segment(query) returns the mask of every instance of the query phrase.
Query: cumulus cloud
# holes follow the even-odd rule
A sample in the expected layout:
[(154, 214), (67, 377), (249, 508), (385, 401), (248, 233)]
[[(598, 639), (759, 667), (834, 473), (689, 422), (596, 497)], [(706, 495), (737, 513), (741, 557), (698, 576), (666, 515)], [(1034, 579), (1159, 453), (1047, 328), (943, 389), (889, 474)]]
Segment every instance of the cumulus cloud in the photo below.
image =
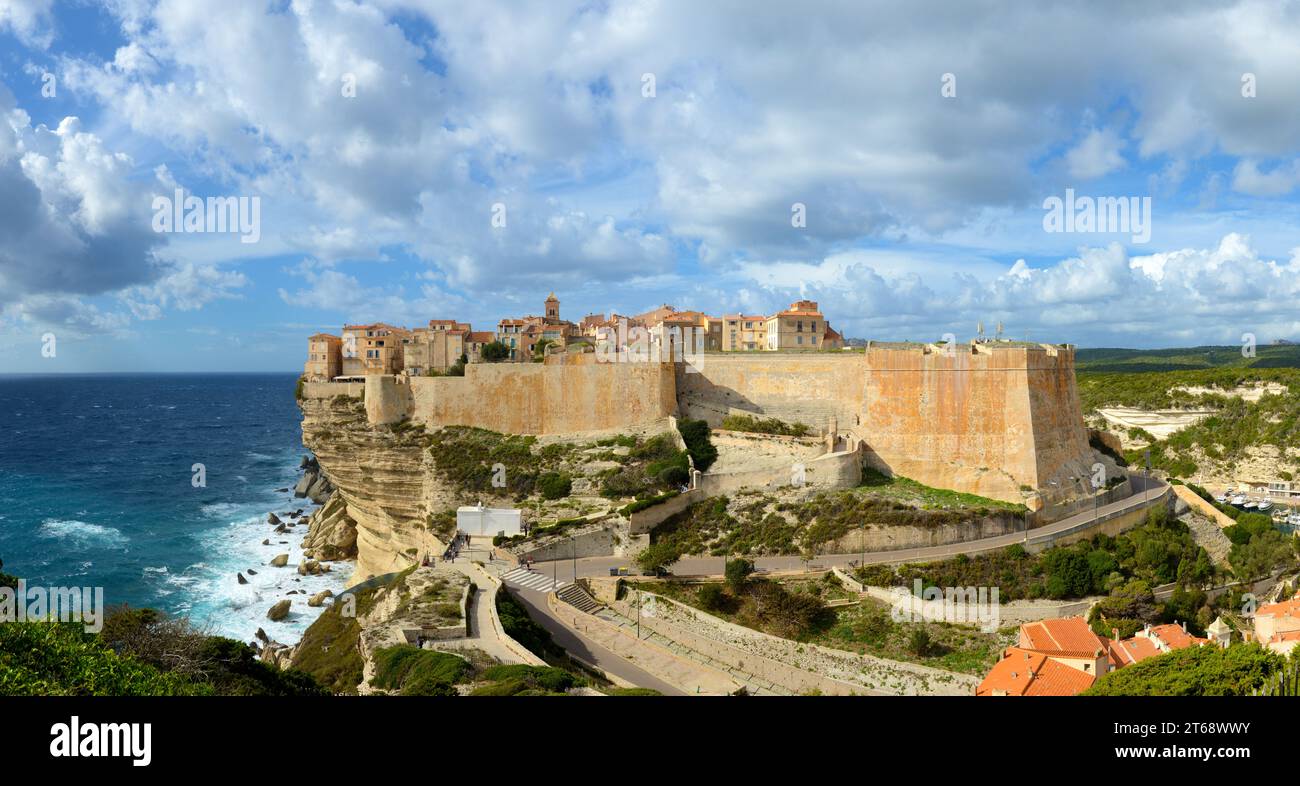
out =
[(1074, 178), (1089, 179), (1100, 177), (1122, 168), (1125, 162), (1121, 152), (1123, 142), (1118, 133), (1112, 129), (1097, 130), (1093, 129), (1066, 155), (1066, 163), (1069, 174)]
[(48, 47), (53, 39), (54, 33), (52, 26), (52, 13), (53, 0), (3, 0), (0, 4), (0, 31), (8, 30), (25, 43), (31, 46), (42, 48)]

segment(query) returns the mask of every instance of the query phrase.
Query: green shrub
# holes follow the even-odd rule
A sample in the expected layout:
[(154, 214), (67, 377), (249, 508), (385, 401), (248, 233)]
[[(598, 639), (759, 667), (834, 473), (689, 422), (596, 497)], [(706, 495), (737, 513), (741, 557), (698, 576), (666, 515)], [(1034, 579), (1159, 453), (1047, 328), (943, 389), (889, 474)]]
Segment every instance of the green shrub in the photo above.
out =
[(571, 477), (562, 473), (552, 472), (541, 475), (538, 479), (538, 487), (543, 497), (548, 500), (554, 500), (566, 497), (570, 494), (572, 486)]
[(810, 427), (802, 423), (789, 423), (775, 418), (763, 419), (747, 415), (733, 414), (725, 417), (720, 427), (725, 430), (801, 437), (809, 434)]
[(456, 695), (454, 685), (464, 680), (470, 669), (468, 662), (456, 655), (432, 650), (427, 650), (404, 644), (377, 650), (374, 657), (374, 676), (371, 680), (371, 686), (407, 695), (422, 696), (435, 696)]
[(690, 455), (696, 469), (702, 472), (706, 471), (713, 464), (717, 457), (717, 449), (711, 442), (709, 436), (709, 426), (705, 420), (678, 420), (678, 430)]

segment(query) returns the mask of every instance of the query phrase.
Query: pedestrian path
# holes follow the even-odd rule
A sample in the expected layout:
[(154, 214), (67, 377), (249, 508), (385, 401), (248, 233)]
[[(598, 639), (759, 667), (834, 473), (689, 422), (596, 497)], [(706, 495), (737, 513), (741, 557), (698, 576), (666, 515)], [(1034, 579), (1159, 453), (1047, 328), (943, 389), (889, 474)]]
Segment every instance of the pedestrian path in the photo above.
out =
[(547, 593), (567, 585), (567, 581), (554, 582), (551, 575), (536, 571), (530, 571), (524, 568), (517, 568), (504, 574), (501, 578), (503, 582), (512, 587), (521, 588), (542, 593)]
[(642, 626), (607, 607), (595, 613), (597, 617), (631, 631), (636, 631), (635, 635), (642, 640), (652, 642), (674, 653), (726, 674), (744, 686), (750, 695), (793, 695), (788, 689), (728, 664)]

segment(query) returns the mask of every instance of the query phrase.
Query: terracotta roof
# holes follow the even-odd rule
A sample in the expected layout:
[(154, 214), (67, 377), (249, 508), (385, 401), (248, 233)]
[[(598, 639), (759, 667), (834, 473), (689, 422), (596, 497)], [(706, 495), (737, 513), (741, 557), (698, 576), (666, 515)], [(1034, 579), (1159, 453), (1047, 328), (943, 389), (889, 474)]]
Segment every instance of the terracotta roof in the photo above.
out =
[(341, 340), (340, 337), (332, 334), (324, 333), (318, 333), (309, 337), (310, 341), (331, 339), (336, 340)]
[(1170, 649), (1175, 650), (1208, 643), (1208, 639), (1199, 638), (1190, 635), (1178, 625), (1172, 624), (1162, 624), (1151, 628), (1146, 634), (1155, 637)]
[(471, 342), (482, 343), (489, 343), (495, 340), (495, 333), (491, 331), (474, 331), (469, 333), (469, 339)]
[(1162, 653), (1154, 642), (1146, 638), (1136, 637), (1124, 640), (1111, 642), (1112, 663), (1117, 667), (1121, 667), (1133, 664)]
[(1004, 657), (989, 672), (976, 689), (976, 696), (991, 696), (997, 692), (1012, 696), (1071, 696), (1076, 695), (1091, 686), (1095, 679), (1092, 675), (1057, 662), (1041, 653), (1013, 647), (1004, 651)]
[(1106, 640), (1094, 633), (1089, 627), (1083, 617), (1049, 619), (1022, 625), (1020, 629), (1020, 647), (1041, 652), (1082, 657), (1090, 657), (1099, 652), (1107, 651)]
[(1258, 608), (1255, 613), (1255, 617), (1266, 616), (1283, 616), (1300, 617), (1300, 599), (1296, 599), (1283, 602), (1265, 605)]

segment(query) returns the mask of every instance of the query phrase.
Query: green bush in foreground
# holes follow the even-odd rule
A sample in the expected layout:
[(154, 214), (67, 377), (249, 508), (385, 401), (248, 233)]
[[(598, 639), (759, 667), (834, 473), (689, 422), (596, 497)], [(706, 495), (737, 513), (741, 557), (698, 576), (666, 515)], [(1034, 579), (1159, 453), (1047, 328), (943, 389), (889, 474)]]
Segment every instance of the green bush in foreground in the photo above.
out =
[(1238, 644), (1225, 649), (1215, 646), (1191, 647), (1151, 658), (1105, 675), (1082, 695), (1143, 696), (1240, 696), (1249, 695), (1265, 684), (1268, 679), (1283, 666), (1284, 658), (1255, 644)]
[(0, 695), (17, 696), (140, 696), (211, 695), (214, 691), (211, 685), (189, 680), (180, 675), (166, 672), (132, 658), (118, 655), (97, 636), (86, 632), (80, 623), (11, 622), (0, 625)]
[(456, 695), (455, 684), (464, 680), (470, 670), (470, 664), (459, 656), (433, 650), (425, 650), (409, 645), (400, 645), (377, 650), (375, 654), (375, 673), (370, 682), (372, 686), (410, 696), (439, 696)]

